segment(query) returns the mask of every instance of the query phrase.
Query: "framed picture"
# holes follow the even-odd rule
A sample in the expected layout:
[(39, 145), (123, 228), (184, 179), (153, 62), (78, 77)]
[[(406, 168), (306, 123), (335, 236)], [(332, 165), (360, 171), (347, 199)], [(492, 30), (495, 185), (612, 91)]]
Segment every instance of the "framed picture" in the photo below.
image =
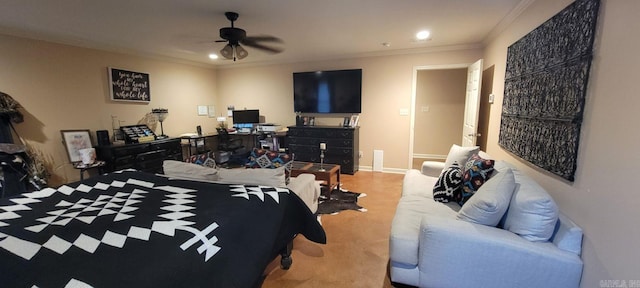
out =
[(204, 105), (198, 105), (197, 108), (198, 116), (204, 116), (208, 115), (208, 106)]
[(359, 119), (359, 115), (352, 115), (350, 119), (350, 121), (349, 126), (352, 127), (357, 127)]
[(89, 130), (61, 130), (62, 139), (69, 157), (70, 162), (78, 162), (82, 161), (79, 150), (92, 147), (92, 144)]
[(315, 126), (315, 117), (309, 117), (309, 126)]
[(120, 69), (109, 67), (108, 72), (109, 76), (111, 100), (118, 101), (141, 102), (150, 103), (150, 93), (149, 74), (140, 72), (137, 72)]

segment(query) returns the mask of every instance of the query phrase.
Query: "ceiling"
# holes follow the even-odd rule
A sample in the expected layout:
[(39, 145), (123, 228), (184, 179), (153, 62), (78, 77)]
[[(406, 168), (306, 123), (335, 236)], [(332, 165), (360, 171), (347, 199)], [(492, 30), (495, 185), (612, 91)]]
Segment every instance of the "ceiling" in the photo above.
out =
[[(208, 65), (244, 65), (336, 59), (363, 56), (422, 52), (480, 46), (483, 40), (504, 28), (532, 0), (321, 0), (276, 0), (260, 1), (238, 0), (120, 0), (98, 1), (74, 0), (2, 0), (0, 4), (0, 33), (110, 51), (172, 58)], [(249, 57), (235, 62), (223, 59), (212, 60), (207, 57), (211, 53), (219, 53), (225, 44), (213, 42), (219, 39), (219, 28), (230, 26), (224, 14), (227, 10), (241, 14), (234, 26), (247, 30), (248, 36), (271, 35), (281, 38), (285, 43), (276, 46), (286, 49), (280, 54), (271, 54), (248, 47)], [(425, 41), (415, 41), (415, 33), (425, 29), (432, 31), (430, 39)]]

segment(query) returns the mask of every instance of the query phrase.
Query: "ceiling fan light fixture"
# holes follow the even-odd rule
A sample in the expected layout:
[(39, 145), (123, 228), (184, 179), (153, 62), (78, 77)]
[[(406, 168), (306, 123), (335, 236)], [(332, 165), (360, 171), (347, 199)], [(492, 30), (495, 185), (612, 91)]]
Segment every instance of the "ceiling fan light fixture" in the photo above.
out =
[(221, 51), (220, 49), (220, 53), (224, 58), (229, 59), (233, 59), (234, 50), (232, 45), (231, 44), (227, 44)]
[(248, 52), (241, 46), (240, 45), (236, 45), (235, 47), (236, 51), (236, 57), (239, 59), (243, 59), (247, 57), (248, 56)]
[(279, 53), (283, 51), (283, 49), (263, 44), (262, 42), (270, 42), (283, 43), (283, 41), (277, 37), (265, 35), (251, 37), (247, 35), (245, 30), (234, 26), (234, 21), (238, 20), (238, 13), (232, 12), (226, 12), (225, 16), (231, 23), (230, 27), (226, 27), (220, 28), (219, 33), (221, 40), (217, 40), (216, 42), (227, 42), (227, 44), (220, 52), (221, 56), (227, 59), (240, 60), (246, 58), (249, 54), (240, 44), (246, 47), (249, 47), (271, 53)]

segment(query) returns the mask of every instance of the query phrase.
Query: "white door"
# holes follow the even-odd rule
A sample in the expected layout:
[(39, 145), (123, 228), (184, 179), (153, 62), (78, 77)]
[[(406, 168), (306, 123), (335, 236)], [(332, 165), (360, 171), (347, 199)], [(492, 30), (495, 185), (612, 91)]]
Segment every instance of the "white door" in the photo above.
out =
[(483, 60), (481, 59), (468, 67), (468, 73), (466, 89), (466, 94), (462, 141), (462, 146), (475, 146), (476, 144), (477, 137), (480, 136), (477, 131), (480, 101), (480, 94), (483, 64)]

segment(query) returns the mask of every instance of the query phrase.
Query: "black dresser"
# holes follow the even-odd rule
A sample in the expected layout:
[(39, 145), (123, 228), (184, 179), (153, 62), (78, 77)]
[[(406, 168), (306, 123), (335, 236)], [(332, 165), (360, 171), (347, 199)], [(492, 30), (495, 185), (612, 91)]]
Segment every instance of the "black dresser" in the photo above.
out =
[(314, 162), (320, 163), (320, 143), (326, 143), (326, 148), (324, 162), (332, 164), (339, 164), (341, 167), (341, 173), (353, 174), (359, 170), (359, 127), (352, 128), (348, 127), (312, 126), (289, 126), (287, 134), (287, 144), (290, 153), (294, 153), (294, 161)]
[(150, 142), (120, 145), (100, 146), (96, 147), (97, 158), (106, 162), (104, 169), (105, 173), (129, 168), (154, 173), (162, 173), (163, 160), (175, 160), (182, 161), (182, 150), (181, 143), (179, 138), (170, 138)]

